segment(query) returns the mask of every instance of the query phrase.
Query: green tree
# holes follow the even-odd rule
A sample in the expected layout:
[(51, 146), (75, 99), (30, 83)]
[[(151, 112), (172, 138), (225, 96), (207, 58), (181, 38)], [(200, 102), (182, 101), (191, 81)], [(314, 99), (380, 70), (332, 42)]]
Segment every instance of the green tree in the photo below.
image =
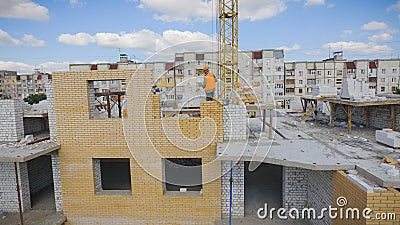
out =
[(39, 93), (41, 94), (34, 94), (27, 96), (29, 97), (24, 98), (24, 101), (31, 105), (36, 104), (38, 104), (40, 101), (48, 99), (47, 98), (47, 96), (43, 93)]
[(398, 88), (396, 88), (393, 92), (393, 94), (400, 94), (400, 89)]

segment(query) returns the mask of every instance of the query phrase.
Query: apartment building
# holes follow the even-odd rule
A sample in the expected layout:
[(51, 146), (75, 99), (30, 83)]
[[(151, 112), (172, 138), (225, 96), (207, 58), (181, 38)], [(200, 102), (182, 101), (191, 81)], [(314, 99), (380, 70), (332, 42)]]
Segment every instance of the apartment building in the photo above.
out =
[(19, 74), (15, 71), (6, 71), (2, 70), (4, 71), (0, 71), (0, 96), (4, 98), (22, 99), (32, 94), (46, 93), (45, 85), (49, 84), (52, 78), (52, 75), (48, 73), (43, 73), (36, 69), (33, 74)]
[[(349, 76), (365, 80), (369, 83), (369, 88), (375, 90), (376, 94), (390, 94), (398, 88), (400, 88), (400, 72), (400, 59), (384, 59), (370, 60), (366, 59), (356, 60), (349, 60), (343, 59), (343, 52), (335, 52), (334, 57), (322, 61), (306, 62), (285, 62), (285, 95), (288, 99), (291, 96), (297, 97), (295, 101), (299, 101), (299, 97), (311, 95), (312, 89), (315, 85), (326, 85), (336, 87), (339, 91), (342, 87), (344, 78)], [(293, 101), (287, 100), (284, 107), (288, 110), (292, 108)]]

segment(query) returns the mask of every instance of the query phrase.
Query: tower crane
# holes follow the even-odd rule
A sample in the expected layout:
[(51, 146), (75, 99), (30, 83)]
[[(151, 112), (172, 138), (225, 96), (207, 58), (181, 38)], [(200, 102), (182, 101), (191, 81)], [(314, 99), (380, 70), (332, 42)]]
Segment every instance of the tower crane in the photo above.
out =
[(223, 100), (228, 100), (229, 95), (234, 88), (235, 88), (238, 81), (238, 0), (219, 0), (218, 14), (219, 16), (219, 55), (220, 77), (220, 98)]

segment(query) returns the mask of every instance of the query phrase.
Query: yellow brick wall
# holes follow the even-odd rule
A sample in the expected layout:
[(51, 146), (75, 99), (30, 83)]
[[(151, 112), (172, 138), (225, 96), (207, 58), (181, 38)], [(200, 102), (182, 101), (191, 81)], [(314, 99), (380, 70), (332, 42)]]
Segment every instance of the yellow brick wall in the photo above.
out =
[(385, 191), (376, 192), (367, 194), (367, 206), (373, 210), (371, 217), (376, 218), (376, 213), (380, 213), (381, 216), (383, 212), (384, 213), (394, 213), (396, 218), (395, 220), (380, 220), (372, 219), (367, 221), (367, 225), (400, 225), (400, 192), (395, 189), (390, 188)]
[[(338, 219), (333, 220), (333, 225), (400, 225), (400, 193), (395, 189), (390, 188), (384, 191), (376, 191), (373, 193), (368, 193), (359, 187), (347, 177), (347, 174), (342, 171), (334, 172), (334, 187), (332, 205), (338, 208), (336, 201), (338, 197), (342, 196), (347, 199), (348, 203), (343, 209), (350, 208), (358, 208), (360, 211), (360, 220)], [(395, 213), (395, 220), (376, 220), (376, 213)], [(362, 216), (362, 210), (369, 207), (373, 212), (369, 215), (372, 219), (364, 219)]]
[[(221, 163), (215, 161), (216, 155), (216, 144), (218, 140), (222, 140), (222, 106), (216, 102), (205, 102), (201, 104), (201, 118), (160, 118), (158, 96), (149, 95), (152, 79), (152, 70), (128, 71), (114, 71), (57, 72), (53, 74), (53, 79), (58, 137), (58, 141), (61, 145), (60, 155), (60, 164), (64, 212), (70, 224), (211, 224), (221, 217), (221, 182), (219, 178)], [(211, 181), (203, 185), (203, 193), (201, 197), (169, 197), (163, 195), (163, 183), (154, 177), (162, 177), (162, 157), (167, 158), (182, 158), (193, 157), (202, 158), (203, 166), (203, 181)], [(112, 80), (115, 79), (126, 79), (129, 84), (126, 94), (128, 117), (123, 120), (115, 119), (100, 120), (89, 119), (88, 80)], [(101, 196), (95, 194), (93, 167), (93, 158), (130, 158), (132, 196)], [(171, 124), (177, 124), (185, 140), (177, 143), (166, 135), (164, 131)], [(200, 139), (208, 131), (215, 131), (211, 142), (207, 137)], [(202, 149), (195, 151), (184, 150), (194, 146)], [(197, 142), (192, 139), (198, 138)], [(143, 165), (147, 171), (143, 170)]]
[[(333, 192), (332, 207), (339, 208), (337, 204), (337, 199), (342, 196), (346, 198), (348, 203), (343, 209), (350, 208), (358, 208), (361, 212), (367, 205), (367, 193), (359, 187), (352, 181), (348, 178), (346, 173), (342, 171), (334, 172), (333, 181)], [(355, 220), (343, 219), (337, 218), (332, 221), (332, 225), (366, 225), (366, 221), (360, 214), (360, 220), (354, 219)]]

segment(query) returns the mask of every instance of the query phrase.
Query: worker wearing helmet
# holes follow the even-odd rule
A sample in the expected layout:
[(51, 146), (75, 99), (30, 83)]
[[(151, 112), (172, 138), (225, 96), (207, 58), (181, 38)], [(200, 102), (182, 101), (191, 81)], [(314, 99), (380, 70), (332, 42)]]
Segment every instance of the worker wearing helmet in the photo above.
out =
[(203, 69), (204, 75), (203, 89), (205, 90), (206, 94), (206, 99), (207, 101), (211, 101), (213, 100), (216, 87), (216, 78), (213, 74), (209, 72), (209, 69), (206, 65)]

